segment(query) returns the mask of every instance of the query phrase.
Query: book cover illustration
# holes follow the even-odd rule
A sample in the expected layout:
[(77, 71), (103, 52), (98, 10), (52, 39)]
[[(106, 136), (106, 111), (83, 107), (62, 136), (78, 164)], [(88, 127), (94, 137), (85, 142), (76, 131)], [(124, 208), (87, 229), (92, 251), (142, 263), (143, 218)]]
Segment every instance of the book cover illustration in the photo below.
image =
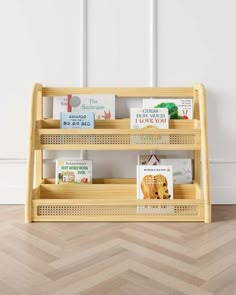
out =
[(82, 129), (89, 129), (94, 128), (94, 113), (90, 112), (81, 112), (75, 113), (65, 112), (61, 112), (60, 115), (60, 128), (67, 129), (75, 128)]
[[(172, 167), (170, 166), (154, 165), (137, 165), (137, 198), (141, 200), (143, 199), (158, 200), (162, 199), (168, 200), (173, 199), (173, 182)], [(137, 206), (137, 214), (151, 214), (166, 215), (174, 213), (174, 206), (160, 205), (153, 206)]]
[(56, 184), (87, 184), (92, 183), (92, 161), (90, 160), (65, 160), (61, 159), (56, 161)]
[(172, 166), (168, 165), (137, 165), (137, 199), (173, 199), (173, 179)]
[(191, 184), (192, 182), (193, 177), (192, 168), (192, 160), (190, 159), (182, 159), (180, 158), (176, 159), (172, 159), (168, 158), (170, 159), (160, 159), (160, 164), (163, 165), (172, 165), (173, 173), (173, 178), (174, 184)]
[(63, 112), (67, 112), (68, 110), (67, 105), (68, 107), (68, 97), (66, 96), (54, 96), (53, 99), (53, 119), (60, 119), (60, 113)]
[(169, 135), (163, 135), (157, 134), (149, 135), (148, 132), (149, 128), (152, 129), (168, 129), (169, 125), (168, 108), (131, 108), (130, 113), (130, 125), (131, 129), (147, 129), (147, 134), (138, 135), (131, 135), (131, 143), (134, 144), (169, 144), (169, 139), (170, 139)]
[(106, 120), (115, 119), (115, 95), (110, 94), (106, 94), (102, 95), (98, 94), (93, 95), (87, 94), (77, 94), (73, 95), (69, 94), (66, 96), (54, 96), (53, 101), (53, 119), (60, 119), (60, 112), (93, 112), (95, 116), (95, 120)]
[(152, 99), (143, 99), (143, 107), (146, 108), (166, 108), (168, 109), (169, 119), (193, 119), (193, 99), (189, 98), (180, 98), (182, 99), (176, 98), (154, 98)]
[(130, 111), (130, 129), (148, 128), (152, 127), (155, 128), (166, 129), (169, 127), (169, 123), (168, 110), (167, 108), (131, 108)]
[(139, 154), (138, 157), (138, 165), (156, 165), (160, 164), (160, 160), (156, 154)]

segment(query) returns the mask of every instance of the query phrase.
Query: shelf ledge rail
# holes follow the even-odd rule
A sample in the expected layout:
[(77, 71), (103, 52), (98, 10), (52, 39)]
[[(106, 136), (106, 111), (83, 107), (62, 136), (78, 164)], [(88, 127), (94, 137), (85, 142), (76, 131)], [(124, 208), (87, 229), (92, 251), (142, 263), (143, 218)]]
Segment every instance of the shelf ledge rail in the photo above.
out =
[[(180, 88), (182, 87), (160, 88), (141, 88), (48, 88), (37, 82), (33, 87), (30, 116), (30, 123), (28, 147), (28, 158), (27, 167), (28, 171), (27, 188), (27, 196), (25, 210), (25, 222), (30, 223), (36, 220), (32, 213), (34, 203), (33, 196), (35, 196), (40, 200), (41, 186), (44, 182), (43, 175), (43, 150), (37, 149), (37, 140), (36, 136), (41, 132), (43, 134), (44, 130), (39, 128), (43, 119), (43, 97), (45, 96), (62, 95), (70, 93), (87, 93), (92, 94), (97, 93), (113, 93), (121, 97), (146, 97), (150, 96), (171, 97), (194, 97), (195, 105), (197, 102), (197, 114), (195, 111), (195, 119), (200, 119), (200, 143), (199, 142), (200, 151), (195, 151), (194, 160), (198, 162), (194, 169), (195, 176), (194, 183), (199, 183), (200, 173), (199, 175), (200, 161), (200, 155), (202, 160), (202, 164), (201, 168), (203, 185), (202, 186), (202, 190), (199, 190), (199, 198), (204, 206), (204, 212), (202, 218), (206, 223), (211, 223), (211, 202), (209, 184), (208, 146), (207, 125), (205, 87), (201, 84), (197, 84), (192, 87)], [(172, 134), (173, 130), (169, 130), (164, 132)], [(184, 133), (189, 131), (183, 129), (179, 132)], [(199, 133), (199, 129), (195, 129), (194, 133)], [(125, 130), (116, 130), (117, 133), (122, 132)], [(110, 130), (106, 130), (106, 134), (112, 131)], [(54, 129), (49, 131), (54, 133)], [(161, 220), (158, 216), (156, 220)], [(84, 131), (80, 131), (81, 135)], [(129, 130), (124, 131), (129, 133)], [(91, 133), (95, 131), (88, 131)], [(65, 131), (59, 131), (62, 133)]]

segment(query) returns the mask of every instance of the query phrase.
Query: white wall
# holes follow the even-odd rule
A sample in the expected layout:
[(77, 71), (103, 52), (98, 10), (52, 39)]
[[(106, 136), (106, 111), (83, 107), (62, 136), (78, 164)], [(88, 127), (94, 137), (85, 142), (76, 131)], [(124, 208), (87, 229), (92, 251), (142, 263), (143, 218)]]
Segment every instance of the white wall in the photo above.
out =
[(219, 0), (181, 0), (177, 1), (173, 0), (158, 0), (158, 55), (157, 59), (158, 63), (158, 85), (189, 85), (195, 82), (201, 82), (205, 84), (207, 92), (207, 97), (209, 137), (209, 149), (212, 195), (213, 201), (218, 203), (231, 202), (236, 203), (236, 184), (235, 180), (236, 170), (236, 117), (234, 111), (236, 104), (236, 86), (235, 79), (236, 57), (236, 38), (234, 38), (235, 33), (236, 21), (235, 15), (236, 3), (234, 0), (223, 1)]
[[(80, 72), (81, 66), (80, 58), (81, 42), (80, 19), (81, 1), (75, 0), (34, 0), (1, 0), (0, 5), (0, 33), (1, 37), (0, 58), (0, 77), (2, 93), (2, 106), (0, 110), (1, 141), (0, 156), (0, 203), (23, 203), (24, 197), (27, 148), (28, 121), (30, 94), (33, 82), (38, 81), (48, 85), (79, 85), (81, 80)], [(235, 96), (234, 69), (236, 65), (236, 41), (234, 37), (234, 29), (236, 22), (234, 15), (236, 4), (233, 0), (224, 1), (218, 0), (178, 0), (159, 0), (157, 7), (157, 82), (159, 86), (172, 85), (187, 86), (197, 82), (205, 83), (207, 90), (211, 180), (213, 201), (218, 203), (235, 202), (236, 186), (234, 180), (236, 173), (236, 159), (235, 154), (236, 138), (234, 110), (236, 106)], [(88, 57), (87, 61), (88, 71), (88, 86), (149, 86), (151, 81), (150, 70), (150, 1), (144, 0), (88, 0)], [(99, 158), (97, 153), (90, 151), (87, 156), (94, 159), (96, 165), (95, 174), (101, 176), (134, 176), (135, 152), (99, 152)], [(137, 101), (131, 100), (126, 104), (119, 102), (118, 115), (127, 114), (129, 105), (138, 105)], [(16, 123), (8, 123), (9, 111)], [(47, 153), (49, 159), (61, 154)], [(118, 163), (127, 163), (124, 170)], [(55, 168), (51, 161), (51, 174)]]
[[(80, 22), (78, 16), (80, 12), (80, 1), (74, 0), (67, 1), (65, 0), (40, 0), (35, 1), (27, 0), (0, 0), (0, 34), (1, 38), (0, 55), (0, 70), (1, 92), (0, 125), (1, 132), (0, 159), (0, 203), (24, 203), (25, 195), (27, 144), (30, 98), (32, 86), (34, 82), (41, 82), (47, 85), (77, 85), (80, 78), (80, 65), (79, 61), (80, 51), (80, 40), (79, 36), (80, 26)], [(10, 114), (13, 122), (8, 122)]]

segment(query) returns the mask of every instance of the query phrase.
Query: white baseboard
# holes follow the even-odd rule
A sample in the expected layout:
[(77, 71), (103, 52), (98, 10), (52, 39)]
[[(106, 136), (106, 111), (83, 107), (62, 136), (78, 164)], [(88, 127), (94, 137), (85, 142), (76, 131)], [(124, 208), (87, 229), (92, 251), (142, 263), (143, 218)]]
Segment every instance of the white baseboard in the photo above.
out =
[(26, 198), (25, 187), (21, 186), (0, 186), (0, 204), (24, 204)]
[(232, 187), (226, 187), (220, 186), (222, 187), (212, 187), (211, 190), (212, 204), (236, 204), (236, 186)]
[[(26, 196), (25, 187), (21, 186), (0, 186), (0, 204), (24, 204)], [(212, 187), (211, 190), (212, 204), (236, 204), (236, 187), (224, 187), (220, 186), (222, 187)]]

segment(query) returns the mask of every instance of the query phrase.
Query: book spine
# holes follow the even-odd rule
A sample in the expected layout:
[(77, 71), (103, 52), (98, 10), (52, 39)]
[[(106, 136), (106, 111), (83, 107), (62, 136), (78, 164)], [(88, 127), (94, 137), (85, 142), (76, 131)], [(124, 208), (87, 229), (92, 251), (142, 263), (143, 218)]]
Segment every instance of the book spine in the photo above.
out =
[(58, 184), (58, 167), (59, 169), (58, 164), (58, 160), (56, 160), (56, 173), (55, 184)]
[(137, 165), (136, 168), (136, 184), (137, 198), (138, 200), (141, 199), (140, 192), (140, 176), (139, 169), (139, 165)]
[(72, 109), (70, 101), (71, 101), (72, 95), (70, 94), (66, 97), (68, 97), (67, 110), (67, 112), (72, 112)]
[(62, 125), (63, 117), (62, 112), (60, 112), (60, 128), (63, 128), (63, 123)]

